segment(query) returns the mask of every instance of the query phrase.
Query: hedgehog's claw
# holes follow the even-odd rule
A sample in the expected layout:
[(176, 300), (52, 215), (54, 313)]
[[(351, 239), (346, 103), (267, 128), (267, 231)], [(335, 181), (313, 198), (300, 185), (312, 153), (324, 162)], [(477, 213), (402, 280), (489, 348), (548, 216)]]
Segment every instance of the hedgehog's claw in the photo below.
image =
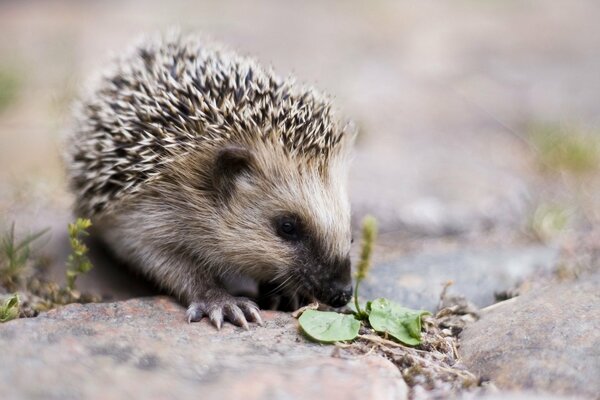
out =
[(254, 302), (244, 299), (245, 301), (238, 302), (238, 305), (245, 316), (246, 320), (257, 323), (259, 326), (263, 326), (263, 322), (259, 312), (259, 308)]
[(197, 303), (192, 303), (188, 308), (186, 312), (188, 323), (196, 322), (200, 321), (205, 314), (201, 306)]
[(228, 320), (236, 325), (241, 327), (245, 329), (245, 330), (249, 330), (248, 323), (244, 314), (240, 308), (237, 305), (227, 304), (223, 307), (224, 314)]
[(217, 329), (218, 330), (220, 330), (223, 322), (224, 322), (222, 307), (217, 306), (213, 306), (210, 311), (209, 310), (208, 316), (210, 320)]
[(188, 308), (186, 313), (189, 323), (200, 321), (205, 315), (219, 331), (224, 321), (228, 321), (235, 325), (243, 328), (249, 330), (248, 320), (262, 326), (263, 323), (258, 310), (258, 306), (250, 300), (243, 298), (228, 297), (224, 299), (198, 302), (193, 302)]

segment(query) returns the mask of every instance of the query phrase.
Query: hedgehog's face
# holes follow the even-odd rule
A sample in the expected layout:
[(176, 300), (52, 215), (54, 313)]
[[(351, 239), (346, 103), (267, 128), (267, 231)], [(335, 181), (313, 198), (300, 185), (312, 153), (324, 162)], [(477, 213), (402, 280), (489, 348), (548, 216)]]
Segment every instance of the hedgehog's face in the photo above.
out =
[(345, 305), (351, 298), (351, 277), (349, 252), (351, 243), (350, 210), (345, 188), (345, 165), (330, 162), (325, 170), (312, 169), (283, 153), (279, 154), (273, 148), (251, 151), (238, 147), (226, 147), (217, 158), (214, 182), (220, 197), (217, 239), (222, 242), (222, 258), (261, 281), (271, 281), (290, 294), (299, 294), (335, 306)]
[[(290, 270), (282, 269), (280, 278), (274, 280), (283, 286), (289, 278), (289, 287), (310, 298), (314, 298), (335, 307), (343, 306), (350, 300), (351, 292), (350, 260), (347, 249), (332, 252), (327, 242), (333, 240), (333, 235), (323, 240), (322, 226), (315, 226), (312, 216), (308, 213), (298, 214), (291, 212), (282, 212), (272, 218), (273, 231), (277, 236), (277, 240), (282, 242), (289, 248), (286, 252), (290, 262), (284, 264)], [(349, 245), (351, 240), (349, 236), (343, 239)]]

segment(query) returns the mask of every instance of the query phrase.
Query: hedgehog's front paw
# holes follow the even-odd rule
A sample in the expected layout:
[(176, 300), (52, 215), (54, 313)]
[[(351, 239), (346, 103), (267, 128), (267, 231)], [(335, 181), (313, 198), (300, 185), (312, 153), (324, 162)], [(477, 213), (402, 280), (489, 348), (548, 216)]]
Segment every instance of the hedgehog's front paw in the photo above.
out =
[(187, 310), (188, 322), (196, 322), (207, 316), (217, 329), (221, 328), (223, 322), (226, 320), (237, 326), (242, 327), (247, 330), (249, 329), (248, 322), (256, 322), (259, 326), (263, 324), (258, 307), (254, 302), (248, 299), (240, 297), (235, 297), (228, 295), (208, 300), (204, 299), (196, 302), (192, 302)]

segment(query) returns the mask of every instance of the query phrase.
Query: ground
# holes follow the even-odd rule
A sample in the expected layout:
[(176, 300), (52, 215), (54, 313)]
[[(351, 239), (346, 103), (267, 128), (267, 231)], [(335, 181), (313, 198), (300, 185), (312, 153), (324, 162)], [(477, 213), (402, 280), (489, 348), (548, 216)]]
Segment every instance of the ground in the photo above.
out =
[[(596, 315), (599, 303), (593, 292), (572, 298), (562, 286), (586, 281), (598, 288), (598, 280), (588, 278), (599, 274), (600, 165), (600, 74), (600, 5), (593, 0), (572, 2), (546, 1), (448, 1), (443, 3), (396, 1), (291, 2), (287, 1), (161, 2), (132, 0), (116, 2), (49, 1), (45, 2), (6, 1), (0, 4), (0, 225), (5, 230), (14, 220), (19, 235), (50, 227), (45, 244), (35, 250), (50, 259), (48, 278), (62, 283), (68, 247), (66, 223), (73, 220), (60, 159), (62, 133), (68, 129), (71, 102), (100, 65), (141, 34), (175, 26), (205, 34), (274, 66), (282, 74), (290, 73), (329, 92), (360, 130), (350, 183), (355, 228), (365, 214), (375, 214), (382, 230), (375, 251), (376, 264), (364, 290), (364, 296), (389, 296), (411, 307), (435, 310), (445, 281), (454, 280), (448, 294), (463, 294), (480, 309), (520, 292), (520, 302), (548, 290), (565, 298), (557, 304), (597, 305), (584, 312)], [(158, 293), (99, 254), (91, 254), (96, 268), (80, 279), (79, 288), (118, 301)], [(30, 331), (41, 325), (58, 330), (60, 319), (100, 310), (94, 306), (71, 306), (65, 311), (57, 310), (39, 320), (16, 320), (0, 326), (0, 337), (27, 331), (26, 340), (43, 343), (53, 337)], [(239, 338), (233, 331), (219, 337), (204, 324), (188, 326), (176, 322), (181, 309), (163, 299), (154, 299), (166, 308), (165, 317), (173, 326), (156, 325), (159, 336), (168, 333), (183, 339), (196, 328), (204, 340), (196, 345)], [(209, 374), (186, 371), (185, 345), (176, 368), (132, 369), (137, 380), (164, 371), (186, 382), (203, 382)], [(312, 368), (308, 356), (314, 347), (297, 334), (293, 321), (284, 315), (275, 316), (282, 340), (297, 342), (306, 368)], [(357, 371), (355, 361), (329, 360), (329, 347), (313, 365), (352, 380)], [(7, 391), (5, 382), (28, 382), (26, 367), (0, 367), (4, 397), (24, 397), (29, 392)], [(560, 362), (573, 370), (599, 371), (598, 358), (583, 359), (574, 351)], [(489, 373), (498, 369), (479, 358), (469, 366), (504, 390), (503, 377)], [(571, 322), (587, 329), (577, 350), (598, 342), (598, 331), (592, 320)], [(493, 326), (510, 326), (502, 312), (493, 309), (472, 326), (475, 332), (494, 318)], [(144, 322), (147, 314), (117, 301), (106, 306), (123, 311), (120, 317)], [(593, 396), (593, 382), (584, 382), (554, 394)], [(372, 365), (382, 387), (396, 372), (376, 361)], [(540, 380), (530, 380), (509, 390), (551, 390)], [(120, 369), (118, 361), (101, 355), (93, 359), (107, 371)], [(0, 351), (11, 354), (15, 365), (25, 355), (2, 339)], [(544, 309), (509, 301), (501, 307), (519, 307), (543, 314)], [(477, 344), (465, 340), (458, 352), (473, 355)], [(548, 377), (565, 378), (564, 370), (547, 365)], [(201, 369), (214, 364), (190, 357), (190, 368)], [(124, 364), (142, 362), (144, 349), (138, 349)], [(238, 371), (227, 363), (216, 375), (230, 376)], [(273, 387), (281, 389), (289, 376), (288, 368)], [(88, 336), (72, 334), (67, 341), (77, 349), (79, 338)], [(243, 375), (269, 387), (263, 375)], [(249, 341), (262, 333), (254, 329), (242, 337)], [(92, 397), (82, 385), (74, 397)], [(493, 345), (500, 333), (485, 329)], [(527, 324), (531, 336), (543, 325)], [(296, 359), (281, 357), (283, 365), (292, 366)], [(133, 330), (120, 336), (123, 341), (132, 340)], [(195, 386), (180, 387), (182, 398)], [(109, 376), (94, 382), (114, 385)], [(278, 370), (266, 357), (265, 369)], [(230, 355), (230, 364), (247, 361)], [(512, 344), (532, 348), (515, 337)], [(399, 398), (405, 387), (391, 388)], [(426, 395), (411, 388), (412, 397)], [(119, 386), (110, 387), (119, 398)], [(83, 318), (78, 329), (87, 329)], [(561, 338), (570, 331), (556, 331)]]

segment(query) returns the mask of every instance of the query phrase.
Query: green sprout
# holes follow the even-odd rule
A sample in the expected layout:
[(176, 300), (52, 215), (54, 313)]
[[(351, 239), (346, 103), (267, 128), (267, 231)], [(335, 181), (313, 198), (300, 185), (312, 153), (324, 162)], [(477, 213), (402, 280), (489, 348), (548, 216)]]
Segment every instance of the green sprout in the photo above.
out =
[(89, 236), (87, 229), (91, 227), (92, 223), (89, 219), (78, 218), (75, 222), (68, 225), (69, 238), (72, 251), (68, 258), (67, 263), (66, 280), (67, 278), (67, 288), (70, 292), (75, 290), (75, 281), (79, 275), (87, 272), (93, 268), (93, 266), (87, 255), (89, 249), (82, 241), (83, 237)]
[(531, 218), (529, 227), (537, 239), (541, 241), (547, 241), (555, 237), (566, 230), (575, 212), (571, 209), (557, 205), (549, 204), (544, 203), (538, 206), (535, 210)]
[(4, 303), (0, 305), (0, 323), (2, 323), (18, 318), (19, 314), (19, 299), (16, 293), (7, 298)]
[(0, 66), (0, 112), (6, 109), (10, 106), (16, 101), (21, 84), (21, 80), (18, 72), (14, 68), (5, 66)]
[(377, 220), (372, 216), (368, 216), (363, 219), (362, 236), (362, 247), (359, 262), (357, 266), (356, 281), (354, 291), (354, 303), (358, 317), (365, 317), (366, 314), (360, 307), (358, 299), (358, 295), (360, 283), (366, 278), (371, 265), (371, 258), (374, 244), (377, 234)]
[(0, 282), (3, 286), (11, 288), (15, 286), (21, 275), (26, 268), (30, 259), (31, 253), (30, 245), (49, 231), (46, 229), (34, 234), (29, 235), (18, 242), (15, 233), (15, 224), (13, 223), (10, 229), (0, 240)]
[[(90, 270), (92, 266), (87, 256), (88, 249), (83, 242), (83, 237), (88, 235), (86, 230), (91, 226), (90, 220), (78, 219), (73, 223), (68, 225), (69, 238), (72, 251), (68, 258), (66, 275), (67, 285), (62, 286), (45, 278), (45, 268), (51, 260), (47, 257), (36, 255), (31, 251), (32, 243), (44, 235), (48, 229), (29, 235), (22, 239), (15, 234), (15, 227), (14, 223), (0, 238), (0, 293), (16, 293), (3, 303), (6, 295), (0, 296), (0, 322), (15, 318), (36, 316), (39, 312), (46, 311), (57, 306), (76, 302), (80, 303), (97, 302), (101, 298), (88, 294), (82, 294), (75, 290), (75, 281), (79, 275)], [(19, 304), (22, 298), (27, 298), (23, 303)], [(19, 298), (15, 297), (18, 292)]]
[(564, 171), (576, 174), (582, 174), (595, 169), (600, 165), (600, 142), (596, 136), (575, 127), (555, 124), (533, 124), (529, 129), (529, 137), (537, 155), (538, 161), (542, 168), (551, 170)]

